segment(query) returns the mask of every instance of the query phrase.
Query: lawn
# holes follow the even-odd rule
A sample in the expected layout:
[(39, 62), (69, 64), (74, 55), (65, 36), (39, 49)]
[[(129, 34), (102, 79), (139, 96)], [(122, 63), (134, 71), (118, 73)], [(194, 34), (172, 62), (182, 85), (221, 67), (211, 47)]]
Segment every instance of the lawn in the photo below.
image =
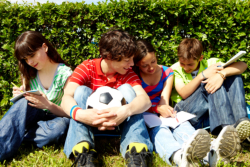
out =
[[(4, 162), (4, 164), (0, 164), (0, 166), (4, 166), (19, 167), (21, 166), (26, 167), (43, 167), (47, 166), (56, 167), (70, 167), (74, 161), (73, 159), (67, 159), (63, 151), (63, 143), (59, 143), (51, 145), (46, 146), (41, 149), (35, 147), (28, 143), (24, 143), (19, 149), (18, 153), (14, 157), (13, 159), (8, 161)], [(98, 158), (99, 166), (110, 167), (121, 167), (125, 165), (125, 163), (119, 151), (119, 143), (120, 141), (118, 137), (95, 137), (96, 145), (96, 149), (98, 153)], [(231, 164), (225, 165), (221, 164), (220, 166), (236, 167), (243, 166), (247, 167), (250, 166), (250, 143), (242, 143), (243, 148), (242, 151), (235, 156), (232, 160)], [(154, 153), (153, 156), (153, 167), (163, 167), (168, 166), (158, 155)], [(201, 165), (202, 166), (209, 166), (207, 165)]]

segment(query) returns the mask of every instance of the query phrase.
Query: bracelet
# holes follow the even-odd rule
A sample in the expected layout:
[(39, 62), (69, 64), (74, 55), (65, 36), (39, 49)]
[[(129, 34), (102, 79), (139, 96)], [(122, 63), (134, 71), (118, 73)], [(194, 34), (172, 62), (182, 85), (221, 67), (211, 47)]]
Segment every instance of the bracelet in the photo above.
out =
[(72, 116), (74, 108), (78, 107), (79, 106), (75, 105), (71, 108), (70, 114), (70, 118), (71, 116), (73, 119), (73, 114)]
[(203, 79), (207, 79), (204, 74), (202, 70), (202, 76), (205, 78)]
[(75, 117), (76, 115), (77, 110), (82, 109), (80, 107), (76, 107), (73, 112), (73, 117), (72, 118), (76, 121)]
[(219, 73), (221, 77), (225, 80), (226, 79), (225, 75), (220, 72), (222, 71), (217, 71), (218, 75)]

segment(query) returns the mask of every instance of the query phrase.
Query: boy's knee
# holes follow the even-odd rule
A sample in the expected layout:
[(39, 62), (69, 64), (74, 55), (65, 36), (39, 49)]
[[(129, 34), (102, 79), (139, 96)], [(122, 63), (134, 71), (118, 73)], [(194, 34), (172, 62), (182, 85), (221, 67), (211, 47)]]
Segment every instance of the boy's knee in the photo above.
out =
[(74, 93), (74, 98), (77, 102), (77, 100), (81, 100), (82, 98), (86, 98), (86, 100), (88, 96), (93, 92), (92, 89), (89, 88), (89, 87), (82, 85), (84, 86), (81, 86), (77, 87)]
[(136, 96), (136, 94), (132, 86), (128, 84), (124, 84), (122, 85), (117, 89), (120, 91), (127, 102), (128, 103), (130, 103)]

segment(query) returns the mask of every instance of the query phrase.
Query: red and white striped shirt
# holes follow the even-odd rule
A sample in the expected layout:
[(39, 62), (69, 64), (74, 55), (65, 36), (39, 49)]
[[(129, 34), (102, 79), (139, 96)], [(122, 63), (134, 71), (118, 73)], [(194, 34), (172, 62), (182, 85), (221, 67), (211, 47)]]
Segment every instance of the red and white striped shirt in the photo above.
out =
[(124, 84), (130, 84), (132, 87), (137, 85), (141, 85), (141, 81), (137, 75), (136, 75), (132, 69), (130, 69), (127, 73), (123, 75), (118, 73), (112, 78), (109, 81), (108, 79), (104, 74), (101, 69), (101, 63), (102, 57), (98, 59), (86, 60), (81, 63), (81, 64), (77, 66), (72, 75), (71, 74), (70, 82), (74, 82), (80, 85), (84, 85), (87, 86), (93, 90), (93, 91), (102, 86), (108, 86), (116, 89), (120, 86)]

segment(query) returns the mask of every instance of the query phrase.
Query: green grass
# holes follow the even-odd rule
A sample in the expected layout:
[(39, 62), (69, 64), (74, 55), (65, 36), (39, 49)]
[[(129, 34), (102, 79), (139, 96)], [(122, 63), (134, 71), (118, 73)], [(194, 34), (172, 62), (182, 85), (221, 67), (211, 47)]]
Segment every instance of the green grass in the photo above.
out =
[[(70, 167), (74, 161), (73, 159), (67, 159), (63, 151), (63, 143), (57, 143), (59, 144), (50, 145), (46, 146), (41, 149), (35, 147), (30, 144), (22, 144), (14, 158), (8, 161), (6, 161), (2, 164), (0, 164), (1, 167), (9, 166), (14, 167)], [(110, 167), (123, 167), (125, 164), (125, 162), (121, 155), (119, 151), (119, 144), (120, 140), (116, 137), (95, 137), (96, 145), (96, 149), (98, 153), (98, 158), (99, 166)], [(243, 143), (243, 147), (242, 151), (235, 156), (230, 164), (224, 165), (222, 164), (217, 166), (236, 167), (246, 167), (250, 166), (250, 144)], [(168, 166), (157, 154), (153, 153), (153, 167), (163, 167)], [(205, 166), (204, 164), (200, 166)]]

